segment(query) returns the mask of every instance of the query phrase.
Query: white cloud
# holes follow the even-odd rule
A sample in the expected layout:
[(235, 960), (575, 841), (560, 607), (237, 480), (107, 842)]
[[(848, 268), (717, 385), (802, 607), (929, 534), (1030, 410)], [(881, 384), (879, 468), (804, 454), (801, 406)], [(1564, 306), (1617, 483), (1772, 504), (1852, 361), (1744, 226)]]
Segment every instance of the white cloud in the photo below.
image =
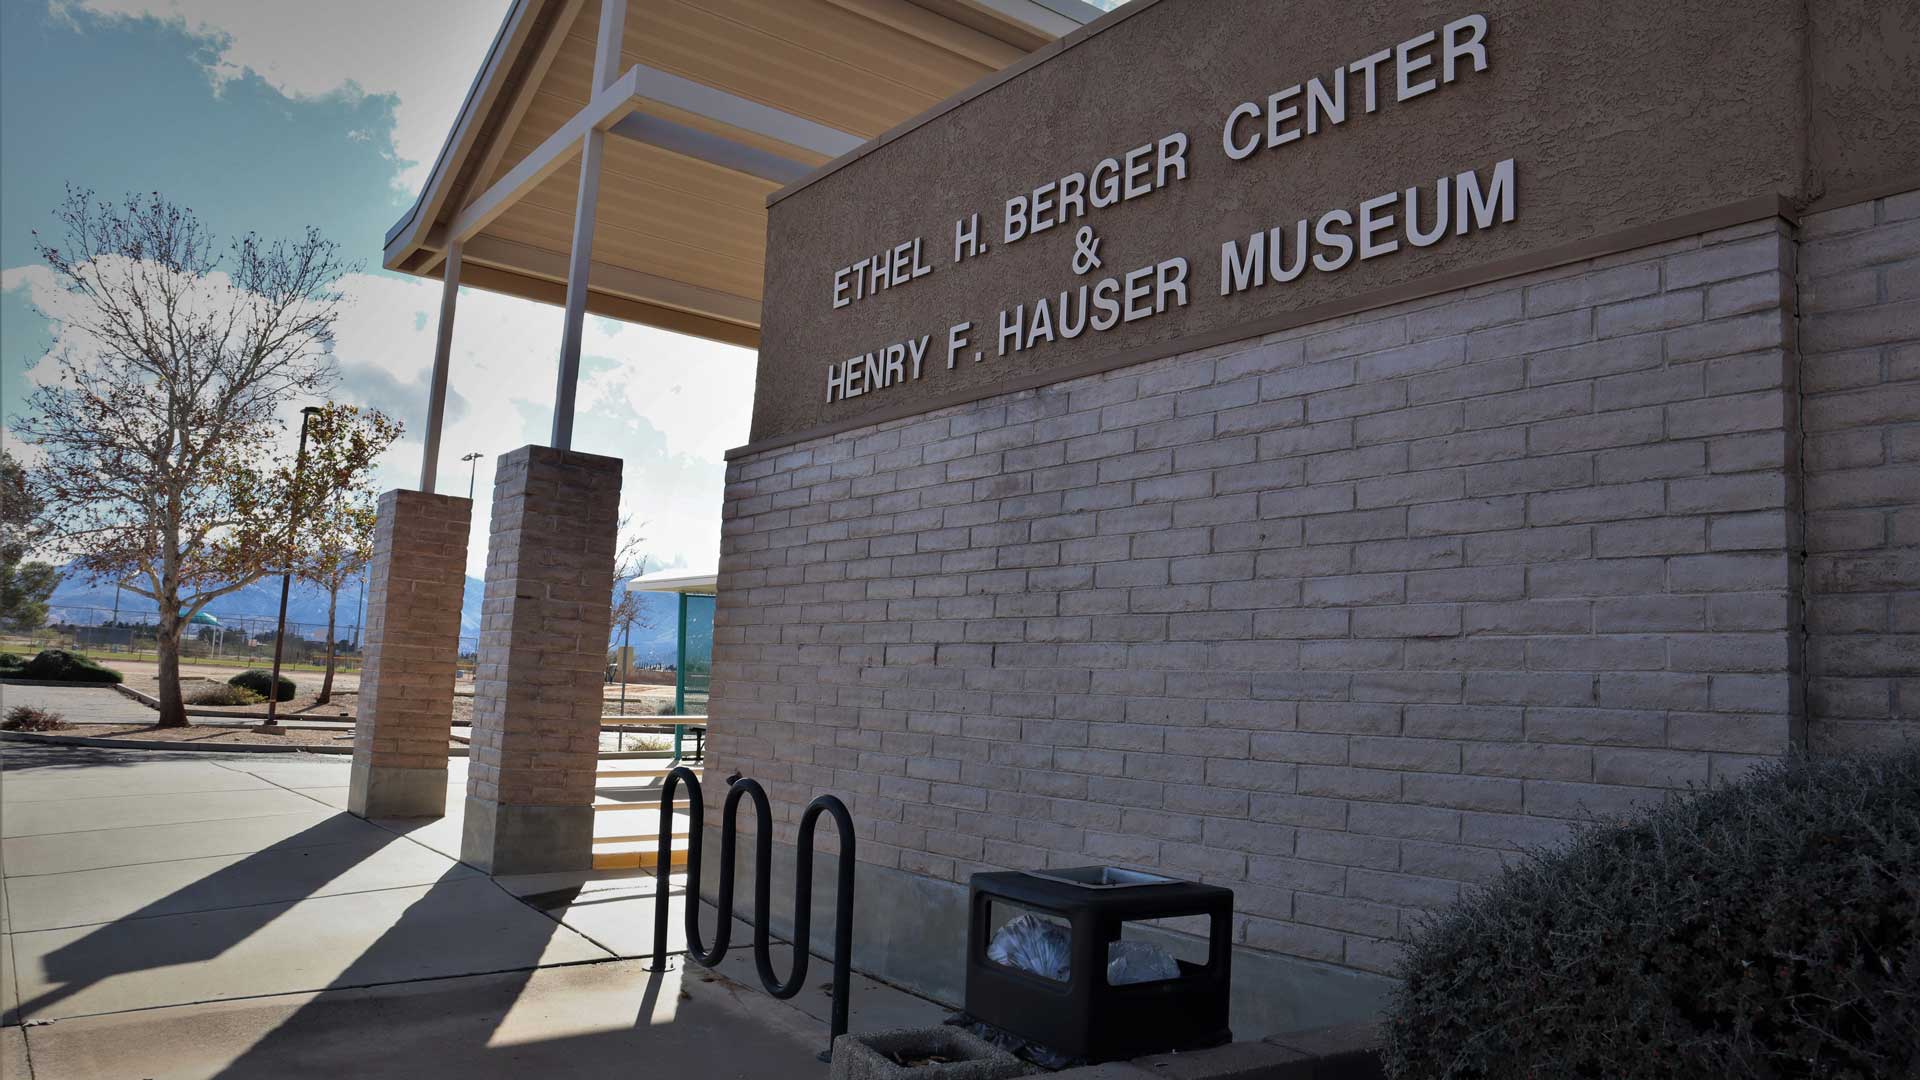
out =
[[(609, 334), (608, 321), (592, 317), (577, 404), (574, 449), (624, 459), (623, 508), (644, 529), (650, 569), (666, 565), (710, 566), (717, 562), (725, 450), (746, 442), (753, 395), (754, 353), (636, 325)], [(493, 465), (499, 455), (522, 446), (549, 442), (561, 325), (559, 308), (467, 288), (459, 298), (450, 366), (448, 411), (439, 458), (439, 491), (465, 495), (469, 466), (458, 459), (471, 450), (484, 454), (475, 464), (477, 502), (467, 572), (483, 577)], [(335, 327), (335, 352), (342, 376), (333, 399), (377, 407), (407, 421), (407, 432), (381, 462), (381, 488), (414, 487), (419, 479), (427, 395), (441, 287), (437, 282), (378, 272), (349, 275), (341, 284), (349, 301)], [(75, 300), (45, 267), (27, 266), (0, 271), (0, 289), (26, 288), (37, 308), (54, 316)], [(285, 410), (291, 439), (302, 402), (290, 402)], [(52, 366), (40, 362), (28, 371), (29, 380), (48, 377)]]
[(178, 23), (196, 35), (214, 38), (217, 48), (206, 70), (217, 87), (249, 70), (288, 97), (394, 95), (397, 99), (391, 151), (401, 166), (394, 182), (410, 196), (419, 190), (504, 17), (509, 0), (255, 0), (54, 0), (55, 10), (69, 17), (80, 10), (111, 18), (151, 17)]
[[(636, 325), (608, 334), (611, 321), (590, 317), (583, 376), (577, 397), (574, 449), (624, 459), (623, 507), (636, 523), (645, 522), (646, 550), (658, 559), (710, 566), (717, 560), (725, 451), (747, 441), (753, 395), (755, 359), (753, 352)], [(459, 297), (449, 372), (449, 403), (438, 468), (440, 491), (464, 495), (469, 466), (458, 459), (471, 450), (485, 455), (475, 463), (477, 501), (468, 572), (482, 575), (493, 464), (498, 455), (527, 444), (549, 444), (562, 318), (559, 308), (467, 288)], [(345, 377), (337, 397), (394, 411), (409, 421), (407, 435), (384, 462), (384, 487), (412, 486), (417, 482), (423, 445), (425, 404), (437, 323), (440, 283), (376, 273), (352, 275), (344, 284), (351, 303), (336, 328), (336, 350)]]

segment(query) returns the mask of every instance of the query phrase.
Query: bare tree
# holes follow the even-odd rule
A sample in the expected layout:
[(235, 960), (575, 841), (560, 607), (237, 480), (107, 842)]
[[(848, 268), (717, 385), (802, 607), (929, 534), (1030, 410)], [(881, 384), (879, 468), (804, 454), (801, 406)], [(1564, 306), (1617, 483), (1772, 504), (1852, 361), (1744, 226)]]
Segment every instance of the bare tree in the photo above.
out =
[(627, 582), (645, 573), (646, 558), (640, 549), (646, 538), (636, 530), (644, 528), (646, 523), (633, 524), (629, 516), (621, 520), (619, 527), (620, 543), (616, 554), (615, 571), (611, 585), (611, 612), (613, 628), (619, 632), (623, 650), (619, 673), (621, 714), (625, 713), (626, 687), (629, 676), (631, 634), (635, 629), (652, 630), (652, 619), (643, 607), (639, 593), (627, 590)]
[(223, 247), (192, 213), (156, 194), (112, 204), (72, 188), (58, 216), (65, 238), (53, 244), (34, 234), (39, 254), (67, 288), (69, 302), (48, 313), (60, 326), (53, 377), (34, 390), (15, 430), (45, 455), (32, 476), (60, 543), (81, 571), (117, 581), (158, 604), (160, 726), (187, 725), (178, 679), (181, 631), (210, 601), (253, 582), (272, 569), (282, 552), (284, 494), (272, 481), (285, 455), (282, 407), (298, 397), (322, 393), (334, 379), (332, 328), (343, 300), (336, 283), (345, 271), (335, 245), (310, 228), (299, 240), (270, 242), (250, 233)]
[(310, 444), (305, 469), (281, 481), (290, 486), (297, 482), (301, 490), (302, 519), (298, 525), (293, 563), (298, 576), (328, 592), (326, 668), (316, 705), (330, 702), (337, 661), (336, 618), (339, 593), (343, 586), (363, 573), (372, 559), (377, 499), (371, 480), (374, 461), (402, 434), (401, 423), (376, 410), (329, 403), (309, 424)]

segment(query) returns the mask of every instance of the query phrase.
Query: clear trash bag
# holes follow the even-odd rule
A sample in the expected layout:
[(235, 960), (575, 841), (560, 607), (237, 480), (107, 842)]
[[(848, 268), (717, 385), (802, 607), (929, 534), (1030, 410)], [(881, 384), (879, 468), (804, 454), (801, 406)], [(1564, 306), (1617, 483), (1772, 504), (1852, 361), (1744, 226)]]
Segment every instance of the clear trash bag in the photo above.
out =
[(1107, 977), (1110, 986), (1150, 982), (1180, 977), (1181, 972), (1173, 957), (1157, 945), (1139, 941), (1118, 940), (1110, 943)]
[(1028, 914), (1022, 914), (1010, 920), (995, 933), (988, 946), (987, 957), (994, 962), (1060, 982), (1068, 982), (1070, 977), (1070, 932), (1067, 926)]

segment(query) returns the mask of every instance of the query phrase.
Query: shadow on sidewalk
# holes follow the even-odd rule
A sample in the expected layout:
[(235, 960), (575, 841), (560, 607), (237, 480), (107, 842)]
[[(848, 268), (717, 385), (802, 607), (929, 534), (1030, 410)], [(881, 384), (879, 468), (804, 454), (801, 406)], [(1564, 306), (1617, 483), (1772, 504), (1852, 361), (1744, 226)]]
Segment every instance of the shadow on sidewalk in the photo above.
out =
[[(671, 971), (649, 972), (639, 960), (538, 968), (551, 935), (574, 932), (548, 916), (538, 919), (545, 931), (514, 936), (505, 961), (519, 969), (355, 990), (392, 969), (396, 960), (420, 948), (422, 937), (434, 934), (444, 881), (416, 903), (333, 983), (215, 1074), (222, 1080), (259, 1080), (263, 1078), (426, 1077), (636, 1076), (794, 1078), (825, 1075), (825, 1067), (813, 1058), (818, 1046), (803, 1034), (739, 1004), (733, 987), (674, 956)], [(536, 909), (564, 905), (575, 889), (561, 889), (534, 897)], [(692, 994), (682, 980), (702, 983)]]
[[(340, 842), (331, 817), (211, 873), (130, 914), (93, 928), (83, 937), (46, 954), (41, 963), (46, 980), (59, 985), (18, 1005), (18, 1015), (30, 1018), (92, 986), (123, 974), (207, 962), (230, 950), (288, 911), (287, 905), (316, 895), (323, 887), (401, 838), (383, 830), (361, 842)], [(256, 881), (266, 867), (275, 864), (275, 873), (286, 874), (286, 887), (269, 900), (247, 897), (240, 884)], [(156, 933), (150, 919), (208, 914), (171, 934)], [(280, 858), (296, 850), (304, 853), (299, 859)], [(222, 903), (232, 893), (233, 905)]]

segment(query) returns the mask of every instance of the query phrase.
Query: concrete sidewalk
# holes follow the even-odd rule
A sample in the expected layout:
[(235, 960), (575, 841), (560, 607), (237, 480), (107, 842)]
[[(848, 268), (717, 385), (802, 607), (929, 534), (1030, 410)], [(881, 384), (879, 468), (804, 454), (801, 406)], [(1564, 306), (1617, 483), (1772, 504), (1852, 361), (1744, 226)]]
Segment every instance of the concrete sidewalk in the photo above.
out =
[(71, 723), (99, 724), (153, 724), (158, 716), (154, 710), (114, 690), (94, 687), (0, 684), (0, 704), (7, 708), (21, 705), (50, 710)]
[[(786, 1078), (825, 1075), (815, 1055), (827, 1043), (825, 973), (790, 1004), (762, 994), (748, 949), (739, 949), (714, 973), (676, 960), (667, 974), (647, 972), (658, 878), (637, 870), (491, 879), (458, 862), (445, 824), (367, 822), (343, 813), (348, 761), (301, 755), (249, 756), (41, 747), (0, 747), (0, 1001), (0, 1064), (10, 1078), (382, 1076), (615, 1076), (656, 1068), (686, 1076)], [(943, 1008), (857, 977), (851, 1005), (854, 1031), (939, 1022)], [(684, 882), (675, 876), (671, 944), (679, 950)], [(450, 804), (460, 804), (465, 763), (455, 759)], [(784, 944), (774, 950), (779, 971), (791, 959)]]

